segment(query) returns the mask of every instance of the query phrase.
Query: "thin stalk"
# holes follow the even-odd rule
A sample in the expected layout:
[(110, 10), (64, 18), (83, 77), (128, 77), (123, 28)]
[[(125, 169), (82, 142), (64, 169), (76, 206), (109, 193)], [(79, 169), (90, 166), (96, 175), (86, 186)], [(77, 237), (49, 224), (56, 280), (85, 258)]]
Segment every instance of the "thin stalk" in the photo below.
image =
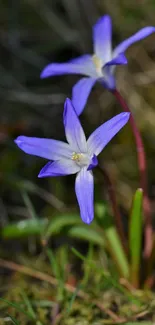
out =
[(98, 166), (98, 168), (104, 177), (105, 181), (106, 181), (109, 197), (111, 204), (113, 212), (113, 213), (115, 220), (116, 227), (121, 240), (122, 245), (126, 254), (128, 254), (128, 249), (126, 237), (125, 235), (123, 226), (120, 213), (120, 210), (119, 210), (116, 198), (115, 191), (113, 184), (109, 175), (106, 170)]
[(114, 90), (112, 93), (120, 104), (123, 110), (123, 111), (131, 113), (130, 114), (130, 120), (129, 120), (134, 137), (136, 146), (137, 154), (138, 164), (140, 179), (140, 186), (143, 190), (144, 195), (143, 198), (143, 206), (145, 218), (145, 226), (144, 233), (145, 237), (144, 252), (144, 257), (147, 261), (148, 260), (151, 254), (153, 241), (153, 234), (152, 223), (151, 210), (150, 201), (148, 195), (148, 191), (147, 168), (145, 152), (143, 143), (141, 135), (137, 127), (133, 116), (127, 104), (121, 95), (118, 91), (119, 90)]

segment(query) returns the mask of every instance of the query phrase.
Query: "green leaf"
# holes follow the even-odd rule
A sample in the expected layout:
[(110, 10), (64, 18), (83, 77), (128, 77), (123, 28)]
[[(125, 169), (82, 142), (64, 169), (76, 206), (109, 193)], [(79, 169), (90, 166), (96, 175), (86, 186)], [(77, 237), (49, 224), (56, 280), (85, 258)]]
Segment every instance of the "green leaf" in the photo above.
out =
[(139, 276), (141, 260), (142, 248), (142, 226), (143, 222), (142, 213), (142, 207), (143, 193), (142, 189), (137, 189), (133, 199), (132, 209), (131, 211), (129, 223), (129, 246), (131, 262), (130, 271), (130, 277), (131, 283), (136, 287), (140, 286), (139, 285)]
[(15, 238), (26, 237), (32, 235), (41, 235), (44, 230), (45, 232), (45, 229), (48, 223), (48, 220), (46, 219), (30, 219), (26, 220), (23, 220), (16, 223), (13, 223), (5, 227), (1, 230), (1, 236), (4, 238)]
[(53, 218), (52, 219), (49, 224), (45, 234), (45, 238), (48, 238), (49, 236), (59, 234), (62, 229), (67, 226), (75, 225), (76, 224), (81, 223), (81, 219), (80, 219), (79, 215), (71, 215), (67, 214), (65, 215), (60, 215)]
[(110, 216), (108, 212), (105, 204), (103, 204), (98, 203), (95, 207), (97, 218), (98, 221), (103, 230), (102, 229), (103, 234), (106, 244), (107, 249), (112, 257), (113, 260), (119, 272), (119, 274), (125, 278), (129, 278), (129, 266), (128, 261), (126, 256), (117, 231), (113, 222), (113, 218)]
[(85, 240), (98, 245), (103, 246), (104, 246), (104, 239), (102, 235), (96, 230), (87, 226), (88, 225), (84, 225), (80, 226), (75, 226), (70, 229), (69, 228), (68, 234), (69, 236), (80, 239)]
[(129, 276), (129, 266), (128, 261), (121, 243), (119, 236), (115, 227), (111, 225), (111, 226), (106, 229), (105, 228), (104, 234), (105, 232), (105, 237), (107, 244), (107, 251), (108, 249), (112, 257), (121, 276), (125, 277), (123, 278), (128, 278)]

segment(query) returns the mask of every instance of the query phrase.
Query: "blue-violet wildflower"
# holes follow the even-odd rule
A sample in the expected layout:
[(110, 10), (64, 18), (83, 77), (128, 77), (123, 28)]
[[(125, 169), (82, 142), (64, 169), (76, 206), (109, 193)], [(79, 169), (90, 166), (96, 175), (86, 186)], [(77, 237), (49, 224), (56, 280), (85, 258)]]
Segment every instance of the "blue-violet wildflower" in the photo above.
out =
[(47, 65), (44, 69), (41, 74), (41, 78), (44, 78), (56, 75), (69, 74), (82, 74), (87, 76), (86, 78), (82, 78), (73, 88), (72, 97), (72, 102), (76, 111), (77, 115), (81, 114), (87, 101), (87, 99), (92, 88), (98, 80), (102, 85), (110, 90), (114, 90), (116, 87), (116, 83), (114, 73), (116, 65), (127, 64), (127, 60), (124, 54), (128, 47), (134, 43), (148, 36), (155, 31), (155, 27), (148, 26), (143, 28), (133, 35), (121, 43), (112, 51), (112, 25), (110, 15), (106, 15), (101, 17), (93, 27), (93, 35), (94, 55), (83, 55), (79, 57), (69, 61), (65, 63), (54, 63)]
[(108, 143), (128, 121), (130, 114), (128, 113), (120, 113), (96, 129), (90, 136), (87, 141), (82, 127), (70, 100), (66, 99), (64, 110), (63, 119), (66, 137), (68, 143), (56, 140), (22, 136), (17, 137), (15, 141), (19, 148), (23, 150), (26, 153), (51, 160), (42, 169), (37, 177), (43, 177), (62, 176), (77, 173), (75, 184), (75, 190), (80, 209), (82, 221), (88, 224), (94, 219), (94, 182), (92, 170), (98, 163), (97, 157), (99, 154)]

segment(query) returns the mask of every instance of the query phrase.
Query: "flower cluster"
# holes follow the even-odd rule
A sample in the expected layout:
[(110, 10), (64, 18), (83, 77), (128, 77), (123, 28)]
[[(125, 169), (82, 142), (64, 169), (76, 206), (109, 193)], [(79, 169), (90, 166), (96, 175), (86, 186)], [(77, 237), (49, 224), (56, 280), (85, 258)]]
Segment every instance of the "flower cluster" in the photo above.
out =
[(28, 154), (34, 155), (48, 159), (49, 161), (41, 170), (38, 177), (47, 177), (62, 176), (72, 174), (77, 174), (75, 184), (75, 190), (80, 209), (81, 219), (88, 224), (94, 219), (94, 182), (92, 169), (98, 165), (98, 161), (97, 157), (110, 140), (114, 137), (129, 120), (130, 113), (120, 113), (105, 123), (100, 126), (86, 139), (84, 132), (78, 117), (83, 110), (90, 92), (94, 84), (98, 81), (110, 90), (115, 90), (116, 84), (114, 74), (116, 65), (127, 64), (127, 60), (124, 53), (130, 45), (146, 37), (155, 31), (155, 27), (145, 27), (135, 34), (120, 44), (112, 51), (111, 38), (112, 30), (110, 17), (107, 15), (100, 18), (93, 28), (93, 33), (94, 55), (84, 55), (68, 62), (60, 64), (54, 63), (48, 65), (41, 74), (41, 78), (68, 73), (84, 74), (88, 77), (82, 79), (73, 87), (72, 96), (72, 100), (66, 99), (64, 107), (63, 120), (67, 143), (61, 141), (49, 139), (20, 136), (14, 141), (18, 147)]

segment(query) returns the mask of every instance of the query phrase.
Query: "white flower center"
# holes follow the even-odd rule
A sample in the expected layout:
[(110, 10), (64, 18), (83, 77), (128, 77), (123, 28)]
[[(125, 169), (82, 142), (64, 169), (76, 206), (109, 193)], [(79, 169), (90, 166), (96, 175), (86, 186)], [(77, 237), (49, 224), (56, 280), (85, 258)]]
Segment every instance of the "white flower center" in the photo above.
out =
[(79, 153), (73, 152), (71, 159), (76, 162), (77, 165), (81, 167), (88, 166), (90, 161), (90, 157), (86, 154), (84, 153)]
[(95, 66), (96, 71), (99, 77), (102, 77), (103, 75), (102, 70), (103, 64), (101, 59), (100, 59), (95, 53), (92, 57), (93, 62)]

